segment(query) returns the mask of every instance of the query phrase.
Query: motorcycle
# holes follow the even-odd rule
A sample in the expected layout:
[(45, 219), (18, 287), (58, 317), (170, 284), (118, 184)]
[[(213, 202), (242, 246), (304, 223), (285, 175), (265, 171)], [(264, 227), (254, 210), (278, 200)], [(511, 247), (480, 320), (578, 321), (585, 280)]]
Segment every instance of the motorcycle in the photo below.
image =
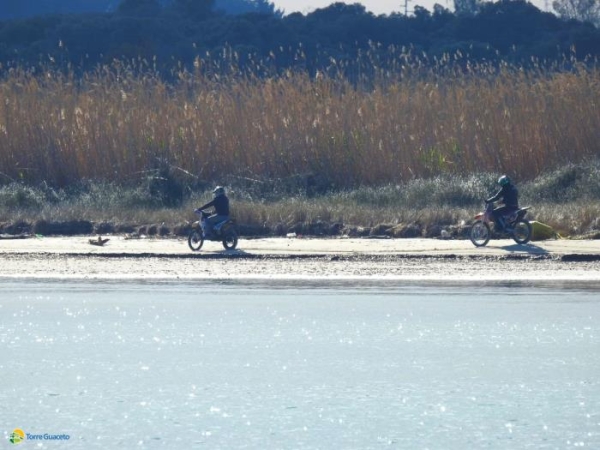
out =
[(192, 223), (192, 229), (188, 237), (188, 245), (192, 251), (199, 251), (202, 247), (205, 240), (221, 242), (226, 250), (232, 250), (236, 248), (238, 243), (238, 236), (235, 227), (235, 223), (233, 219), (227, 219), (214, 225), (212, 232), (207, 236), (209, 229), (209, 225), (206, 219), (211, 215), (204, 211), (195, 211), (199, 216), (199, 220)]
[[(525, 244), (530, 241), (532, 234), (532, 226), (524, 217), (530, 207), (525, 207), (517, 210), (504, 217), (504, 224), (503, 228), (495, 231), (507, 234), (518, 244)], [(492, 213), (494, 208), (493, 203), (488, 203), (485, 207), (484, 211), (479, 213), (474, 217), (475, 221), (472, 225), (469, 233), (469, 237), (472, 243), (477, 247), (485, 246), (489, 241), (491, 237), (492, 224), (496, 228)]]

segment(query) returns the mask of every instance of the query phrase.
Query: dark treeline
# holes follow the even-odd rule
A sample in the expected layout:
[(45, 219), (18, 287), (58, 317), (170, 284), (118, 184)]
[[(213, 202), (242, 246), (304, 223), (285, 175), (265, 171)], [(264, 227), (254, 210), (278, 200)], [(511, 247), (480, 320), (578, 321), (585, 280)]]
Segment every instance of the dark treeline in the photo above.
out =
[[(99, 12), (115, 12), (124, 0), (3, 0), (0, 10), (0, 20), (16, 19), (53, 14), (73, 14)], [(229, 14), (241, 14), (250, 12), (275, 14), (281, 16), (282, 12), (277, 10), (274, 5), (266, 0), (215, 0), (212, 4), (212, 10), (218, 12)], [(175, 0), (157, 0), (157, 2), (140, 1), (132, 2), (125, 2), (131, 4), (148, 5), (155, 3), (152, 7), (156, 9), (156, 3), (161, 7), (169, 7)]]
[[(296, 13), (285, 16), (267, 1), (229, 1), (199, 0), (92, 0), (87, 2), (64, 0), (64, 10), (40, 11), (38, 15), (30, 16), (26, 0), (5, 0), (4, 20), (0, 21), (0, 63), (4, 67), (16, 65), (32, 67), (41, 63), (86, 70), (117, 60), (144, 60), (163, 73), (191, 67), (200, 60), (218, 59), (226, 52), (239, 68), (250, 62), (276, 71), (295, 67), (315, 71), (333, 65), (347, 69), (364, 54), (377, 59), (377, 67), (381, 69), (397, 63), (396, 54), (408, 52), (430, 62), (459, 54), (471, 61), (505, 61), (522, 65), (535, 61), (556, 62), (568, 54), (570, 58), (596, 58), (600, 52), (600, 31), (591, 24), (561, 19), (522, 0), (503, 0), (493, 3), (483, 3), (475, 14), (454, 13), (437, 4), (432, 12), (418, 6), (410, 16), (398, 14), (375, 16), (359, 4), (336, 3), (306, 15)], [(241, 9), (225, 9), (237, 4)], [(243, 5), (250, 7), (250, 12), (245, 12)], [(392, 59), (390, 49), (396, 53)], [(69, 1), (75, 6), (68, 8)]]

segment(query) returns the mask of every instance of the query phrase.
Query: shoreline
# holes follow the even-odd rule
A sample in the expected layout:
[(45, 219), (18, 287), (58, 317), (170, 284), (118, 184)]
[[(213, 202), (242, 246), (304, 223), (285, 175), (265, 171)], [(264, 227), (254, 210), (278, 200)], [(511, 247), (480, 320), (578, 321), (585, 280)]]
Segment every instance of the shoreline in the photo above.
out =
[(508, 240), (492, 240), (487, 247), (476, 248), (467, 240), (403, 239), (289, 239), (285, 238), (241, 239), (237, 251), (225, 251), (218, 242), (206, 242), (201, 252), (192, 252), (184, 239), (128, 239), (118, 236), (107, 236), (110, 240), (103, 246), (90, 245), (88, 236), (50, 237), (0, 242), (0, 279), (105, 280), (205, 280), (275, 281), (280, 280), (319, 280), (323, 281), (368, 280), (379, 282), (468, 283), (596, 283), (600, 282), (600, 241), (573, 241), (565, 240), (545, 241), (519, 246)]

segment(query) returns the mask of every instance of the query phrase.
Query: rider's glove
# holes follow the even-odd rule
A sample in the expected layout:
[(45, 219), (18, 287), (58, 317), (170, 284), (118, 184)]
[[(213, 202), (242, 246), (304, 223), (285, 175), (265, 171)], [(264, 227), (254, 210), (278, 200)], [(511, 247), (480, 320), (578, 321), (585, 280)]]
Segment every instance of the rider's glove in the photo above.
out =
[(197, 209), (194, 211), (196, 214), (199, 214), (203, 211), (201, 209)]

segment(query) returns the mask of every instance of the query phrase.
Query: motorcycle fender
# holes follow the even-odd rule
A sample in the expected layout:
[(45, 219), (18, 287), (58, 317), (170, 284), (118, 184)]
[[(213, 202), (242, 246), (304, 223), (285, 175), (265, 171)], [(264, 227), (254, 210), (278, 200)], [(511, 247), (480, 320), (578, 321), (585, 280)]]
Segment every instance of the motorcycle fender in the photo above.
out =
[(193, 222), (191, 226), (193, 230), (194, 229), (200, 229), (201, 227), (199, 221), (194, 221), (196, 222)]
[(483, 213), (481, 213), (477, 214), (474, 218), (476, 220), (482, 220), (484, 215)]

